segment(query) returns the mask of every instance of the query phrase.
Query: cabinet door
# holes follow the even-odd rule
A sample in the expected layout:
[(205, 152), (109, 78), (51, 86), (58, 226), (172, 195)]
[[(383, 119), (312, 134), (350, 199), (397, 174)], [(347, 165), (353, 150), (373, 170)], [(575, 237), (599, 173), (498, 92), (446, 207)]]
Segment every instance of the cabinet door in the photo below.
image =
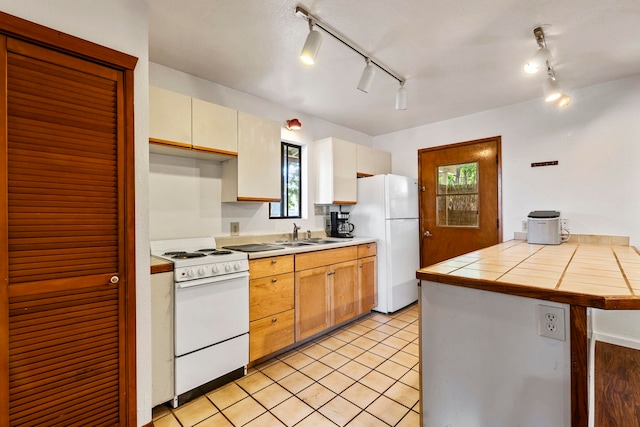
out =
[(281, 275), (250, 280), (250, 290), (249, 294), (250, 306), (250, 321), (256, 320), (294, 308), (294, 273), (288, 273)]
[(319, 204), (355, 204), (357, 199), (357, 178), (356, 161), (357, 151), (356, 144), (335, 138), (325, 138), (314, 142), (314, 153), (316, 173), (316, 195), (315, 202)]
[(363, 145), (357, 145), (357, 176), (370, 176), (380, 174), (387, 174), (391, 173), (391, 153), (379, 150)]
[(280, 200), (281, 186), (281, 162), (280, 157), (281, 149), (280, 126), (278, 122), (238, 111), (238, 147), (237, 170), (237, 201), (258, 201), (267, 202)]
[(190, 148), (192, 143), (191, 135), (191, 97), (156, 87), (149, 87), (149, 136), (150, 142), (179, 146)]
[(328, 267), (320, 267), (295, 273), (295, 296), (296, 302), (295, 306), (296, 324), (296, 342), (313, 335), (326, 329), (331, 325), (330, 320), (330, 296), (328, 275), (329, 271)]
[(250, 350), (249, 360), (253, 361), (283, 348), (294, 343), (294, 310), (292, 309), (287, 311), (255, 321), (250, 322), (250, 330), (249, 332), (250, 342), (249, 346)]
[(226, 154), (236, 155), (238, 150), (237, 145), (238, 130), (237, 125), (237, 111), (229, 108), (197, 99), (192, 99), (192, 144), (194, 149)]
[(392, 169), (391, 160), (391, 153), (379, 150), (375, 150), (374, 159), (374, 175), (379, 174), (390, 174)]
[(357, 262), (354, 260), (330, 266), (330, 271), (332, 295), (332, 325), (341, 323), (356, 316), (358, 309), (358, 293), (357, 270)]
[(377, 305), (377, 292), (376, 279), (377, 273), (376, 256), (370, 256), (372, 257), (363, 258), (358, 260), (358, 287), (359, 291), (358, 302), (358, 314), (359, 314), (369, 311)]
[(356, 203), (357, 197), (357, 173), (356, 166), (357, 148), (356, 144), (334, 138), (333, 141), (333, 200), (333, 204), (351, 204)]
[(280, 256), (270, 257), (267, 258), (253, 259), (249, 261), (249, 270), (251, 279), (255, 279), (270, 276), (283, 274), (294, 271), (294, 255), (284, 255)]

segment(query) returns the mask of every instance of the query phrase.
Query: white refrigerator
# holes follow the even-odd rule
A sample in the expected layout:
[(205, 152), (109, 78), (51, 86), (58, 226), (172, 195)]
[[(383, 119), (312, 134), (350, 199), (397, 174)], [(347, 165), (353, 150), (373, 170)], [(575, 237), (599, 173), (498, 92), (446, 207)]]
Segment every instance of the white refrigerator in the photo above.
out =
[(394, 312), (418, 300), (416, 272), (419, 268), (419, 231), (418, 208), (418, 190), (417, 179), (397, 175), (387, 174), (362, 178), (358, 178), (357, 203), (351, 211), (350, 220), (355, 226), (354, 235), (358, 237), (372, 237), (378, 239), (377, 250), (377, 281), (378, 285), (377, 298), (377, 305), (373, 310), (385, 313)]

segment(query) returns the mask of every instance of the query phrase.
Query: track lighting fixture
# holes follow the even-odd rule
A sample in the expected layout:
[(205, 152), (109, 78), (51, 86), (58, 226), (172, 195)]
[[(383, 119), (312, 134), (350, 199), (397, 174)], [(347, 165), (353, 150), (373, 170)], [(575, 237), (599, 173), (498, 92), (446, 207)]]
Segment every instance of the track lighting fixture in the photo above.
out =
[(524, 71), (529, 74), (535, 74), (542, 68), (546, 69), (547, 76), (543, 84), (543, 89), (545, 101), (549, 103), (555, 103), (561, 107), (565, 107), (570, 104), (571, 98), (560, 90), (558, 82), (556, 78), (554, 70), (551, 64), (551, 56), (547, 46), (545, 35), (541, 27), (537, 27), (532, 30), (538, 45), (538, 49), (530, 60), (524, 66)]
[(305, 63), (309, 65), (313, 65), (314, 64), (319, 50), (322, 42), (321, 36), (319, 32), (314, 30), (313, 27), (314, 25), (313, 20), (309, 19), (309, 34), (308, 34), (300, 56), (300, 59)]
[(357, 86), (357, 90), (358, 89), (366, 93), (367, 93), (371, 87), (373, 80), (375, 76), (375, 67), (371, 63), (370, 59), (366, 57), (366, 64), (363, 70), (361, 77)]
[(534, 74), (538, 72), (541, 68), (545, 68), (548, 61), (550, 61), (551, 57), (550, 53), (546, 45), (546, 40), (543, 31), (541, 27), (536, 27), (533, 31), (536, 41), (538, 45), (538, 49), (530, 59), (525, 63), (523, 68), (526, 73), (530, 74)]
[(404, 86), (405, 79), (396, 73), (384, 64), (367, 53), (360, 47), (327, 23), (312, 15), (302, 7), (296, 6), (295, 13), (308, 21), (310, 31), (308, 35), (300, 57), (302, 61), (308, 64), (313, 64), (320, 47), (321, 41), (321, 37), (317, 30), (312, 29), (314, 26), (322, 30), (364, 58), (366, 62), (366, 64), (356, 88), (364, 92), (368, 92), (372, 84), (376, 69), (377, 68), (398, 81), (401, 84), (396, 97), (396, 109), (406, 109), (406, 90)]
[(402, 81), (404, 82), (400, 82), (400, 86), (397, 91), (396, 96), (396, 104), (395, 106), (396, 110), (406, 110), (407, 106), (407, 93), (405, 88), (404, 87), (404, 83), (406, 82)]

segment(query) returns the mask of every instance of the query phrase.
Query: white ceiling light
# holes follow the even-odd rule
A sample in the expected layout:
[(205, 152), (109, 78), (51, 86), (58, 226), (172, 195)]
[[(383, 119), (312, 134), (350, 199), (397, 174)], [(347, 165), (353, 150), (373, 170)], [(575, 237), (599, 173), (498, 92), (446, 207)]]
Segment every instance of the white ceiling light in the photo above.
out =
[(357, 90), (358, 89), (366, 93), (370, 90), (373, 80), (375, 76), (375, 68), (371, 62), (369, 58), (366, 58), (366, 64), (363, 70), (361, 77), (357, 86)]
[(571, 98), (560, 90), (559, 86), (551, 61), (550, 53), (547, 47), (546, 39), (542, 28), (538, 25), (533, 31), (535, 37), (538, 45), (538, 49), (533, 56), (524, 66), (524, 71), (530, 74), (534, 74), (544, 67), (547, 73), (547, 77), (543, 84), (543, 89), (545, 101), (549, 103), (554, 103), (561, 107), (565, 107), (569, 105)]
[(562, 94), (558, 101), (558, 106), (563, 108), (569, 105), (571, 101), (571, 97), (565, 94)]
[(554, 77), (550, 76), (546, 80), (543, 87), (544, 91), (545, 101), (548, 102), (552, 102), (558, 100), (562, 94), (560, 90), (557, 82)]
[(309, 19), (309, 34), (308, 34), (300, 56), (300, 59), (305, 63), (310, 65), (314, 64), (322, 42), (321, 34), (313, 29), (313, 21)]
[(405, 88), (404, 87), (404, 81), (400, 82), (400, 86), (397, 91), (396, 96), (396, 104), (395, 106), (396, 110), (406, 110), (407, 106), (407, 93)]
[[(295, 10), (296, 14), (304, 18), (309, 22), (310, 32), (305, 43), (301, 57), (303, 61), (309, 64), (313, 64), (320, 46), (320, 37), (311, 35), (318, 32), (311, 29), (314, 25), (328, 34), (364, 58), (368, 62), (362, 74), (359, 82), (357, 88), (365, 92), (369, 90), (375, 74), (375, 68), (378, 68), (396, 80), (401, 84), (401, 90), (406, 79), (396, 73), (384, 64), (367, 53), (359, 46), (355, 43), (351, 41), (337, 30), (327, 23), (312, 15), (302, 7), (297, 6)], [(305, 55), (305, 50), (308, 44), (312, 43), (309, 39), (313, 38), (319, 40), (314, 42), (310, 49), (313, 55)], [(406, 109), (406, 92), (404, 95)], [(314, 58), (311, 62), (308, 58)]]
[(536, 27), (533, 31), (538, 47), (537, 51), (534, 54), (524, 65), (523, 70), (528, 74), (533, 74), (537, 73), (540, 69), (545, 67), (547, 62), (551, 59), (550, 51), (548, 49), (546, 45), (546, 40), (543, 31), (541, 27)]

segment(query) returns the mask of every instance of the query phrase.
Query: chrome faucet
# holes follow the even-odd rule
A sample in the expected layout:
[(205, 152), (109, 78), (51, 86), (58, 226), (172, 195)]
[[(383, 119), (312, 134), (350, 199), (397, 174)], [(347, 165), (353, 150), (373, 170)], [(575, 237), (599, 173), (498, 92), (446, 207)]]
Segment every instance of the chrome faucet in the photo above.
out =
[(297, 241), (298, 239), (298, 229), (299, 231), (301, 227), (296, 225), (297, 224), (293, 223), (293, 238), (292, 236), (293, 241)]

